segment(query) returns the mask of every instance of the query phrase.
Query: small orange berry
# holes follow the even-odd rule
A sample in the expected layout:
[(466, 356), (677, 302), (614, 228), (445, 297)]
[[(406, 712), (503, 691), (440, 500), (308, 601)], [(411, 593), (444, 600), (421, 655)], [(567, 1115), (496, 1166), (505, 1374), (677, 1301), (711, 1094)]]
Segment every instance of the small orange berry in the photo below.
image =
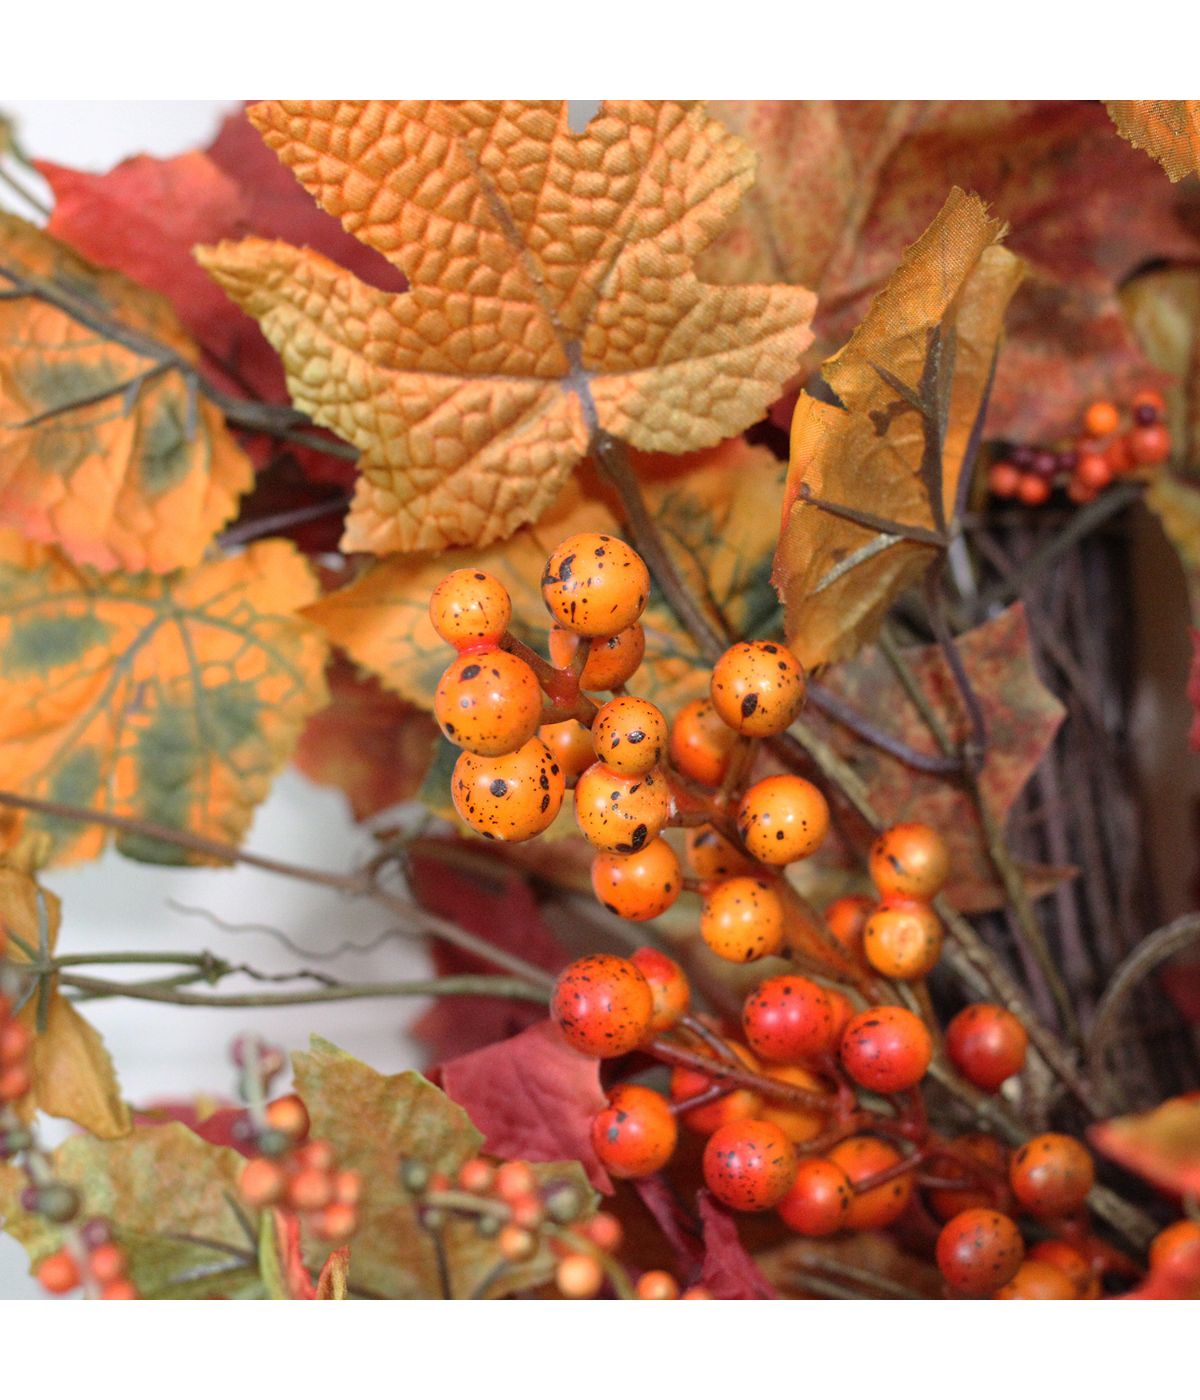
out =
[(1116, 431), (1120, 423), (1120, 415), (1115, 405), (1107, 401), (1097, 401), (1088, 406), (1084, 416), (1084, 430), (1091, 437), (1103, 438)]
[(651, 1270), (641, 1275), (637, 1282), (635, 1290), (638, 1298), (645, 1300), (674, 1300), (679, 1298), (680, 1294), (679, 1286), (675, 1278), (666, 1270)]
[(79, 1286), (81, 1279), (79, 1267), (74, 1257), (65, 1250), (61, 1250), (42, 1260), (36, 1269), (36, 1277), (43, 1288), (50, 1293), (61, 1294), (68, 1292)]
[(279, 1164), (267, 1158), (255, 1158), (248, 1161), (242, 1169), (239, 1180), (239, 1191), (243, 1200), (252, 1207), (263, 1208), (275, 1204), (282, 1198), (286, 1182), (285, 1172)]
[(604, 1272), (599, 1262), (589, 1254), (568, 1254), (559, 1261), (554, 1279), (559, 1290), (566, 1298), (579, 1299), (595, 1298), (604, 1284)]

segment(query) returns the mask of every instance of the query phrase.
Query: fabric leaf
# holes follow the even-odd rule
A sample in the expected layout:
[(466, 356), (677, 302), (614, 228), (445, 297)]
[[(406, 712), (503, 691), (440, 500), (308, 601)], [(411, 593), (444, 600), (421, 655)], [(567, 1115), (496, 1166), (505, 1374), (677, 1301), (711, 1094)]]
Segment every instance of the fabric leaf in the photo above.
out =
[(1167, 1100), (1148, 1112), (1127, 1115), (1092, 1125), (1088, 1130), (1089, 1140), (1098, 1151), (1168, 1195), (1200, 1197), (1200, 1093), (1190, 1093)]
[(1107, 102), (1108, 110), (1119, 133), (1134, 146), (1152, 156), (1164, 169), (1173, 183), (1200, 170), (1200, 101), (1131, 100)]

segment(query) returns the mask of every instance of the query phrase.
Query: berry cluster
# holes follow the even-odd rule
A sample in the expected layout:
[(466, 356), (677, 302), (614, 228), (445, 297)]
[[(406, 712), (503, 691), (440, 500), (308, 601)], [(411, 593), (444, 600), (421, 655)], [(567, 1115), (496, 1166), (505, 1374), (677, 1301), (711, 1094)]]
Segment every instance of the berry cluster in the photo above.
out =
[(1024, 445), (1014, 447), (1005, 457), (994, 462), (988, 472), (988, 489), (996, 498), (1017, 500), (1030, 507), (1044, 504), (1057, 486), (1064, 489), (1070, 501), (1081, 505), (1095, 498), (1118, 477), (1142, 468), (1159, 466), (1168, 459), (1171, 449), (1170, 433), (1164, 422), (1165, 400), (1156, 390), (1140, 391), (1131, 401), (1128, 425), (1123, 423), (1119, 407), (1108, 401), (1096, 401), (1086, 409), (1081, 430), (1074, 441), (1057, 449)]
[[(98, 1218), (87, 1221), (78, 1232), (79, 1249), (63, 1248), (44, 1258), (36, 1268), (36, 1277), (43, 1288), (54, 1294), (65, 1294), (85, 1285), (99, 1300), (130, 1301), (138, 1299), (140, 1295), (128, 1276), (126, 1253), (112, 1238), (111, 1230), (107, 1222)], [(27, 1204), (22, 1200), (23, 1209), (37, 1209)]]

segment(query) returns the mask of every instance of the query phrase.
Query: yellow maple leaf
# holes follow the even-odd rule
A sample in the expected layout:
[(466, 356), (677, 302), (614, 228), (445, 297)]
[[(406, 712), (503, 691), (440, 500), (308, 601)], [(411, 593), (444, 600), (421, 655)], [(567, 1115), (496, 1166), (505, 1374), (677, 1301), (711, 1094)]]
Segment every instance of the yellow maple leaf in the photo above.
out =
[[(99, 1034), (59, 992), (54, 978), (23, 1007), (19, 1018), (35, 1033), (31, 1054), (32, 1088), (20, 1105), (23, 1116), (30, 1116), (35, 1109), (71, 1120), (100, 1138), (113, 1138), (128, 1132), (131, 1126), (130, 1112), (122, 1097), (110, 1057)], [(17, 967), (55, 953), (61, 920), (61, 902), (52, 894), (40, 888), (28, 875), (7, 865), (0, 865), (0, 921), (8, 935), (6, 955)]]
[[(73, 566), (56, 553), (4, 532), (0, 538), (0, 763), (5, 786), (27, 796), (130, 816), (217, 840), (238, 842), (310, 713), (325, 703), (325, 645), (316, 628), (296, 616), (297, 610), (315, 598), (317, 586), (309, 566), (288, 541), (254, 543), (245, 553), (172, 575), (103, 575)], [(51, 858), (60, 862), (97, 856), (105, 843), (105, 830), (29, 811), (22, 828), (49, 836)], [(124, 832), (117, 847), (135, 858), (166, 862), (203, 862), (203, 856)]]
[(786, 606), (786, 636), (797, 656), (809, 667), (846, 657), (874, 636), (893, 598), (920, 577), (947, 544), (963, 469), (979, 433), (1006, 307), (1023, 274), (1021, 261), (998, 245), (1003, 225), (989, 218), (981, 200), (955, 189), (929, 228), (909, 250), (850, 341), (822, 369), (840, 404), (831, 404), (801, 393), (793, 419), (787, 495), (773, 578)]
[(1107, 107), (1117, 129), (1134, 147), (1145, 151), (1163, 166), (1172, 182), (1176, 182), (1200, 170), (1200, 100), (1129, 100), (1108, 102)]
[[(254, 471), (214, 406), (199, 396), (189, 374), (199, 356), (165, 299), (115, 273), (94, 268), (50, 236), (11, 215), (0, 213), (0, 520), (38, 541), (58, 545), (72, 560), (99, 568), (166, 572), (198, 563), (216, 531), (236, 513), (240, 495), (252, 485)], [(118, 319), (128, 337), (118, 342), (103, 327)]]
[(647, 451), (684, 452), (714, 444), (755, 422), (796, 367), (810, 339), (814, 297), (801, 287), (704, 285), (692, 263), (717, 233), (752, 180), (751, 151), (693, 103), (610, 102), (580, 135), (569, 131), (565, 102), (310, 102), (258, 103), (249, 113), (272, 147), (327, 210), (406, 273), (413, 289), (400, 296), (378, 291), (315, 252), (257, 238), (197, 250), (200, 261), (261, 327), (283, 358), (295, 405), (361, 450), (361, 472), (342, 548), (376, 553), (491, 543), (548, 510), (598, 428)]

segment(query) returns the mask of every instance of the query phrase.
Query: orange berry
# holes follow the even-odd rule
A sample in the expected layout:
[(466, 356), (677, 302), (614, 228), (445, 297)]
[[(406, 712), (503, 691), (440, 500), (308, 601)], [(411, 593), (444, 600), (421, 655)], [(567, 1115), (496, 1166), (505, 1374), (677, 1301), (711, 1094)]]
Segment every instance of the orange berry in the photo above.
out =
[(669, 754), (672, 763), (680, 773), (705, 786), (717, 788), (726, 776), (738, 736), (722, 721), (709, 698), (690, 701), (676, 716), (671, 726), (669, 740)]
[(664, 1270), (651, 1270), (641, 1275), (635, 1287), (637, 1298), (645, 1300), (674, 1300), (679, 1298), (680, 1294), (678, 1282), (670, 1273)]
[(744, 1211), (761, 1211), (775, 1207), (791, 1188), (796, 1169), (796, 1159), (792, 1144), (779, 1126), (764, 1120), (742, 1120), (726, 1124), (710, 1137), (703, 1156), (703, 1175), (709, 1190), (728, 1207)]
[(932, 1058), (932, 1041), (928, 1030), (920, 1019), (907, 1009), (896, 1006), (878, 1006), (859, 1013), (846, 1026), (840, 1042), (840, 1056), (844, 1068), (855, 1082), (877, 1093), (894, 1094), (912, 1088), (923, 1078)]
[(613, 1176), (624, 1179), (648, 1176), (661, 1169), (671, 1158), (677, 1142), (677, 1125), (669, 1104), (661, 1094), (639, 1085), (620, 1085), (609, 1092), (609, 1105), (593, 1119), (592, 1141), (597, 1157)]
[(110, 1241), (99, 1245), (88, 1254), (88, 1269), (94, 1279), (102, 1285), (116, 1281), (124, 1276), (127, 1268), (127, 1259), (124, 1251), (116, 1244)]
[(558, 976), (551, 1002), (551, 1014), (569, 1044), (583, 1053), (605, 1058), (623, 1055), (634, 1049), (646, 1038), (653, 1013), (653, 998), (649, 985), (637, 966), (627, 959), (607, 954), (596, 954), (576, 960)]
[(285, 1198), (289, 1206), (296, 1210), (304, 1212), (323, 1210), (333, 1200), (333, 1182), (329, 1172), (315, 1167), (303, 1167), (288, 1179), (285, 1190)]
[(1020, 1266), (1011, 1280), (991, 1295), (995, 1300), (1071, 1300), (1077, 1297), (1071, 1281), (1060, 1269), (1040, 1259), (1027, 1259)]
[(682, 875), (675, 852), (665, 840), (657, 838), (638, 851), (629, 854), (601, 851), (594, 857), (591, 868), (592, 887), (597, 899), (611, 912), (634, 922), (642, 922), (658, 918), (674, 904), (682, 888)]
[(828, 831), (830, 816), (828, 804), (818, 788), (803, 778), (792, 775), (776, 775), (757, 782), (746, 791), (739, 804), (736, 819), (739, 834), (750, 855), (761, 862), (773, 865), (784, 865), (811, 855), (820, 845)]
[(821, 1055), (830, 1049), (834, 1027), (832, 1009), (825, 989), (805, 976), (781, 975), (763, 980), (747, 998), (743, 1008), (743, 1026), (750, 1049), (765, 1060), (782, 1063), (792, 1063)]
[(597, 757), (612, 770), (630, 776), (646, 774), (661, 762), (667, 750), (668, 733), (666, 720), (659, 709), (649, 701), (632, 696), (618, 696), (604, 704), (597, 713), (592, 728), (592, 737)]
[(649, 1031), (656, 1035), (670, 1029), (687, 1013), (690, 1002), (690, 987), (685, 973), (679, 964), (656, 948), (646, 947), (635, 950), (630, 956), (630, 960), (642, 973), (651, 989), (653, 1008)]
[(1087, 1149), (1075, 1138), (1060, 1133), (1043, 1133), (1029, 1140), (1014, 1153), (1010, 1167), (1010, 1185), (1020, 1204), (1033, 1214), (1042, 1217), (1053, 1217), (1071, 1213), (1080, 1207), (1094, 1184), (1095, 1176), (1094, 1163)]
[(510, 1161), (501, 1164), (495, 1171), (494, 1190), (499, 1199), (511, 1203), (537, 1191), (537, 1180), (530, 1166), (523, 1161)]
[(580, 830), (591, 844), (601, 850), (628, 853), (640, 850), (659, 835), (671, 815), (672, 801), (670, 790), (662, 769), (639, 775), (624, 775), (597, 761), (578, 778), (574, 796), (575, 817)]
[(497, 1249), (501, 1256), (510, 1262), (520, 1262), (531, 1258), (537, 1251), (538, 1242), (536, 1236), (528, 1230), (514, 1224), (506, 1224), (501, 1229), (497, 1237)]
[(826, 906), (823, 916), (829, 931), (855, 962), (864, 962), (863, 933), (868, 918), (877, 906), (876, 901), (865, 895), (848, 895), (836, 899)]
[(1060, 1239), (1047, 1239), (1036, 1244), (1027, 1251), (1027, 1258), (1049, 1264), (1060, 1270), (1071, 1282), (1075, 1298), (1086, 1299), (1092, 1291), (1095, 1278), (1091, 1263), (1080, 1250)]
[(1021, 503), (1027, 506), (1034, 507), (1042, 505), (1049, 499), (1052, 489), (1050, 481), (1044, 478), (1031, 473), (1026, 473), (1021, 476), (1017, 489), (1017, 496)]
[(1131, 470), (1134, 465), (1127, 437), (1120, 437), (1113, 440), (1104, 451), (1105, 458), (1114, 474), (1122, 474)]
[(585, 637), (608, 637), (638, 622), (650, 592), (650, 576), (645, 564), (635, 550), (615, 536), (597, 533), (583, 533), (568, 538), (550, 555), (542, 580), (542, 595), (547, 608), (559, 624)]
[[(645, 648), (645, 635), (639, 622), (612, 635), (592, 637), (587, 659), (579, 678), (579, 686), (586, 691), (601, 691), (612, 690), (628, 681), (641, 663)], [(554, 624), (549, 633), (549, 650), (552, 663), (560, 670), (570, 667), (581, 641), (579, 634)]]
[(1081, 454), (1074, 469), (1073, 479), (1088, 491), (1097, 492), (1106, 488), (1113, 479), (1113, 469), (1105, 455), (1098, 453)]
[(997, 1091), (1003, 1082), (1023, 1067), (1028, 1043), (1028, 1035), (1020, 1021), (1002, 1006), (988, 1003), (978, 1003), (966, 1007), (951, 1020), (946, 1031), (946, 1049), (951, 1061), (971, 1083), (990, 1092)]
[(599, 1292), (604, 1282), (604, 1271), (599, 1262), (589, 1254), (568, 1254), (561, 1259), (557, 1266), (555, 1278), (556, 1285), (565, 1298), (578, 1299), (594, 1298)]
[(358, 1218), (356, 1209), (352, 1204), (334, 1201), (323, 1208), (316, 1217), (314, 1228), (319, 1238), (329, 1243), (340, 1243), (350, 1238), (358, 1228)]
[(269, 1127), (283, 1133), (294, 1142), (304, 1139), (310, 1130), (310, 1121), (306, 1106), (297, 1094), (289, 1094), (269, 1103), (265, 1110), (265, 1118)]
[(513, 1199), (509, 1202), (512, 1223), (526, 1229), (536, 1230), (544, 1223), (546, 1214), (544, 1205), (540, 1197), (533, 1192)]
[(721, 719), (738, 733), (753, 737), (765, 737), (784, 732), (796, 717), (803, 703), (805, 688), (803, 669), (793, 654), (780, 644), (769, 642), (739, 642), (730, 647), (718, 660), (713, 668), (710, 691), (713, 705)]
[(949, 850), (944, 840), (933, 828), (921, 823), (912, 822), (895, 825), (880, 833), (871, 848), (869, 856), (869, 875), (882, 897), (897, 896), (930, 900), (943, 888), (949, 876), (950, 864)]
[(1193, 1264), (1200, 1269), (1200, 1222), (1189, 1219), (1180, 1219), (1158, 1233), (1151, 1242), (1149, 1248), (1149, 1262), (1152, 1269), (1161, 1271), (1174, 1265)]
[(573, 718), (562, 722), (543, 725), (538, 729), (538, 738), (544, 743), (567, 777), (577, 777), (597, 760), (590, 731)]
[(543, 743), (533, 737), (515, 752), (486, 758), (464, 752), (455, 763), (451, 787), (455, 809), (464, 822), (488, 839), (517, 842), (529, 839), (547, 829), (558, 814), (565, 791), (564, 772)]
[(0, 1023), (0, 1066), (15, 1066), (23, 1064), (32, 1045), (33, 1037), (28, 1027), (22, 1021), (13, 1020)]
[[(854, 1190), (844, 1222), (845, 1228), (854, 1231), (886, 1228), (903, 1213), (911, 1197), (914, 1184), (913, 1173), (906, 1172), (891, 1180), (864, 1191)], [(828, 1158), (845, 1173), (853, 1188), (873, 1177), (898, 1165), (904, 1160), (901, 1153), (889, 1143), (877, 1137), (863, 1135), (849, 1138), (838, 1144), (828, 1154)]]
[(853, 1198), (851, 1182), (842, 1168), (830, 1160), (821, 1157), (800, 1160), (792, 1186), (777, 1207), (780, 1216), (791, 1229), (802, 1235), (810, 1237), (824, 1237), (835, 1233), (845, 1226)]
[(132, 1301), (139, 1300), (140, 1296), (134, 1284), (129, 1279), (118, 1279), (106, 1285), (100, 1293), (100, 1301)]
[(1010, 499), (1016, 494), (1022, 475), (1019, 469), (1010, 462), (1002, 461), (993, 464), (988, 471), (987, 480), (990, 493), (1000, 499)]
[(508, 627), (511, 617), (511, 602), (507, 589), (491, 575), (476, 569), (459, 569), (448, 574), (436, 587), (430, 599), (429, 612), (434, 629), (443, 640), (458, 649), (496, 646)]
[(938, 915), (926, 901), (892, 896), (876, 908), (867, 921), (863, 936), (863, 952), (870, 966), (885, 977), (900, 980), (917, 980), (928, 975), (940, 957), (943, 941), (943, 929)]
[(45, 1290), (54, 1294), (66, 1293), (79, 1286), (81, 1279), (79, 1267), (74, 1257), (64, 1249), (48, 1256), (39, 1263), (35, 1271), (38, 1281)]
[(434, 713), (446, 737), (465, 751), (482, 756), (509, 754), (519, 749), (537, 733), (543, 708), (542, 692), (533, 671), (526, 661), (503, 650), (495, 649), (459, 655), (444, 672), (435, 691)]
[[(768, 1099), (758, 1116), (779, 1126), (794, 1144), (803, 1144), (817, 1136), (826, 1127), (826, 1117), (821, 1111), (796, 1106), (781, 1100), (777, 1102)], [(828, 1093), (827, 1086), (816, 1075), (800, 1066), (788, 1065), (771, 1067), (767, 1071), (768, 1077), (789, 1085), (816, 1093)]]
[(1097, 401), (1088, 406), (1084, 416), (1084, 430), (1090, 437), (1103, 438), (1116, 431), (1120, 423), (1120, 415), (1115, 405), (1107, 401)]
[[(754, 1089), (737, 1086), (721, 1098), (688, 1110), (682, 1114), (683, 1122), (691, 1131), (708, 1135), (730, 1122), (759, 1117), (763, 1099)], [(698, 1070), (677, 1066), (671, 1071), (670, 1094), (673, 1103), (678, 1104), (699, 1096), (720, 1081), (719, 1070), (711, 1077)], [(758, 1074), (760, 1067), (746, 1046), (727, 1041), (728, 1047), (745, 1068)]]
[(267, 1158), (255, 1158), (248, 1161), (242, 1169), (239, 1179), (239, 1191), (242, 1198), (251, 1207), (262, 1208), (276, 1204), (282, 1198), (286, 1183), (286, 1174), (279, 1164)]
[(599, 1211), (582, 1226), (581, 1232), (600, 1249), (611, 1255), (620, 1247), (623, 1237), (623, 1228), (617, 1217), (608, 1212)]
[(1135, 464), (1143, 466), (1152, 466), (1160, 464), (1167, 460), (1171, 449), (1171, 439), (1168, 429), (1160, 423), (1147, 426), (1134, 428), (1127, 439), (1129, 454)]
[(495, 1182), (496, 1170), (492, 1164), (483, 1158), (475, 1157), (464, 1163), (457, 1173), (457, 1182), (462, 1189), (473, 1194), (480, 1194), (488, 1192)]
[(985, 1297), (1012, 1281), (1023, 1260), (1024, 1246), (1020, 1232), (1011, 1218), (992, 1209), (973, 1209), (961, 1212), (944, 1226), (938, 1238), (936, 1252), (938, 1266), (947, 1282), (957, 1293), (973, 1297)]
[(688, 829), (685, 839), (685, 851), (688, 864), (694, 875), (702, 879), (722, 879), (733, 876), (754, 874), (758, 866), (713, 827), (705, 825)]
[(689, 1288), (682, 1293), (682, 1300), (713, 1300), (714, 1296), (711, 1291), (702, 1286), (697, 1285)]
[(784, 932), (784, 911), (782, 901), (774, 886), (766, 880), (748, 877), (734, 877), (713, 886), (705, 895), (700, 918), (700, 931), (705, 944), (718, 956), (732, 962), (747, 962), (776, 953), (782, 945)]
[(28, 1093), (32, 1085), (31, 1073), (27, 1063), (11, 1064), (0, 1072), (0, 1104), (15, 1102)]

